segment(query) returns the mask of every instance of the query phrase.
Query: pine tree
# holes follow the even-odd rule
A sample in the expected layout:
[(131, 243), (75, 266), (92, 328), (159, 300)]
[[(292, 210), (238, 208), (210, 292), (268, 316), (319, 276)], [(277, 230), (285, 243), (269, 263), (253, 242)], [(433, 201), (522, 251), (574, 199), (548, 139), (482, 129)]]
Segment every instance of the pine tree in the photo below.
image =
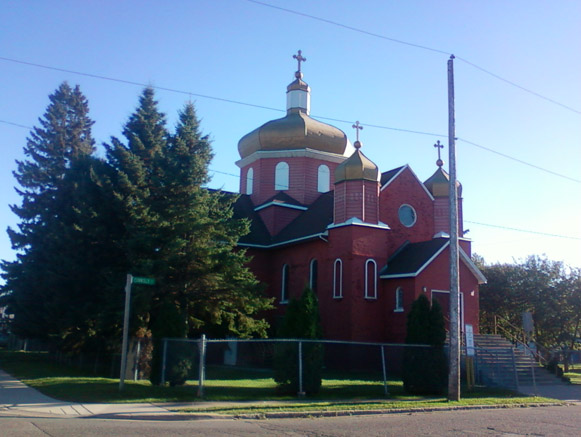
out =
[(22, 196), (22, 205), (11, 205), (12, 210), (20, 219), (18, 230), (8, 229), (13, 248), (18, 251), (17, 261), (2, 263), (6, 283), (2, 290), (10, 311), (14, 313), (13, 331), (23, 336), (41, 338), (60, 334), (55, 329), (54, 320), (47, 311), (49, 303), (62, 284), (55, 256), (63, 217), (72, 206), (63, 202), (67, 199), (59, 194), (66, 190), (66, 173), (78, 160), (82, 160), (94, 153), (94, 141), (91, 135), (92, 120), (88, 116), (88, 103), (78, 86), (73, 89), (65, 82), (49, 97), (50, 103), (43, 118), (39, 119), (40, 126), (33, 129), (24, 148), (26, 159), (18, 162), (14, 175), (21, 188), (16, 190)]

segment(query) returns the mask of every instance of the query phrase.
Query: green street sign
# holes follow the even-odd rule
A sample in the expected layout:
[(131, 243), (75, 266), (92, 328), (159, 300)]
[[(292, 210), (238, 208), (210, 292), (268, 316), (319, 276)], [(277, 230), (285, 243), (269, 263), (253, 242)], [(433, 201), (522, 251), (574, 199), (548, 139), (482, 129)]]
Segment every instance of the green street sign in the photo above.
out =
[(143, 277), (133, 277), (132, 279), (132, 283), (135, 284), (154, 285), (155, 285), (155, 279), (151, 278)]

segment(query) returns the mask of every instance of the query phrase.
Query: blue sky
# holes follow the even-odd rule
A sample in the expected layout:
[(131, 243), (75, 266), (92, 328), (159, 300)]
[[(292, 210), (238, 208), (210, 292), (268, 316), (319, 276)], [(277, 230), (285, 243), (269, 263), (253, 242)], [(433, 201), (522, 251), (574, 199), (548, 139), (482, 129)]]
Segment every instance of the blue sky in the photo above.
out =
[[(263, 1), (276, 7), (292, 9), (303, 16), (246, 0), (146, 1), (17, 1), (0, 0), (0, 143), (1, 148), (0, 259), (15, 258), (4, 229), (18, 222), (7, 205), (19, 203), (12, 174), (30, 131), (20, 126), (35, 126), (48, 105), (48, 97), (63, 80), (79, 85), (88, 99), (95, 124), (93, 134), (99, 145), (119, 135), (143, 88), (120, 80), (180, 91), (157, 90), (157, 97), (172, 129), (179, 109), (190, 99), (195, 102), (204, 132), (212, 136), (215, 155), (211, 186), (238, 191), (237, 142), (244, 135), (269, 120), (284, 115), (286, 85), (292, 81), (296, 63), (291, 56), (301, 49), (307, 60), (303, 66), (304, 79), (312, 88), (312, 115), (343, 129), (353, 142), (355, 134), (351, 126), (358, 119), (364, 126), (361, 136), (363, 151), (383, 172), (408, 163), (422, 181), (436, 171), (434, 142), (448, 143), (447, 82), (446, 64), (450, 54), (455, 54), (455, 93), (458, 177), (463, 185), (465, 226), (474, 242), (473, 250), (490, 262), (511, 262), (536, 253), (581, 268), (581, 1), (368, 1), (322, 0), (309, 2)], [(482, 69), (553, 101), (548, 101), (486, 73)], [(114, 79), (109, 80), (39, 67), (44, 66)], [(309, 18), (307, 14), (344, 25), (341, 26)], [(273, 109), (261, 108), (230, 102), (239, 102)]]

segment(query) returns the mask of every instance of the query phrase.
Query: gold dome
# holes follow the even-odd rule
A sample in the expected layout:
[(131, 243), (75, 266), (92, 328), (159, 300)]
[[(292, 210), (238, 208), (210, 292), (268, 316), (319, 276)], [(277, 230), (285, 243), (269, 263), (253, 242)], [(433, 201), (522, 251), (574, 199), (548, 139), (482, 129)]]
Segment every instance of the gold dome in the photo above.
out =
[(348, 145), (347, 137), (340, 129), (313, 119), (303, 112), (289, 110), (285, 117), (268, 122), (241, 138), (238, 144), (239, 153), (242, 159), (258, 151), (311, 149), (340, 155), (344, 155)]
[(337, 183), (348, 180), (367, 180), (376, 182), (379, 181), (380, 175), (378, 167), (370, 160), (357, 148), (357, 149), (352, 156), (338, 166), (335, 171), (335, 183)]
[[(449, 189), (450, 181), (449, 174), (445, 171), (444, 171), (440, 165), (437, 171), (427, 180), (424, 183), (429, 192), (435, 197), (449, 197)], [(457, 180), (456, 183), (458, 190), (458, 196), (461, 197), (462, 191), (462, 186)]]

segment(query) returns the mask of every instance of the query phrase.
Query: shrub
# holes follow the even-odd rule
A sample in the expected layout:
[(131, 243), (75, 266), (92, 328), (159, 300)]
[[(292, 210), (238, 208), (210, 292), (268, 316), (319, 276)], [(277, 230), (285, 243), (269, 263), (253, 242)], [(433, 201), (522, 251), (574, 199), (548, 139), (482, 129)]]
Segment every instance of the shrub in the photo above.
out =
[[(305, 288), (300, 300), (291, 299), (278, 334), (279, 338), (316, 339), (321, 338), (321, 326), (318, 305), (316, 296), (310, 288)], [(274, 379), (277, 384), (277, 390), (281, 393), (297, 393), (299, 389), (298, 342), (281, 343), (276, 346), (275, 355), (275, 375)], [(307, 394), (317, 394), (322, 382), (321, 374), (323, 362), (323, 350), (321, 344), (313, 343), (302, 343), (303, 391)]]
[(404, 356), (403, 379), (405, 391), (414, 394), (432, 394), (437, 395), (445, 393), (447, 385), (447, 378), (448, 372), (446, 355), (444, 349), (445, 335), (446, 337), (443, 313), (441, 308), (437, 301), (433, 301), (431, 307), (429, 300), (422, 294), (412, 305), (411, 312), (408, 314), (406, 344), (423, 344), (428, 345), (432, 347), (414, 347), (406, 348)]

